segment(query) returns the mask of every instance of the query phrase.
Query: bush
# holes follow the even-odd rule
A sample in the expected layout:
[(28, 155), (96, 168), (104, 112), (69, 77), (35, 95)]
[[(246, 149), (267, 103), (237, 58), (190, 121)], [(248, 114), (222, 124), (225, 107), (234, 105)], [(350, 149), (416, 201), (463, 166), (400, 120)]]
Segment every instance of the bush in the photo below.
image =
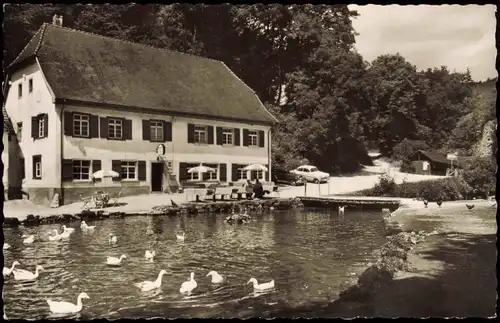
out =
[(496, 187), (496, 178), (495, 174), (493, 170), (493, 160), (489, 159), (478, 159), (472, 167), (462, 173), (463, 180), (467, 185), (469, 189), (466, 195), (467, 198), (471, 198), (475, 197), (480, 198), (486, 198), (491, 195), (495, 195)]
[(388, 196), (404, 198), (419, 198), (426, 199), (429, 201), (436, 201), (440, 200), (447, 201), (459, 200), (465, 198), (470, 189), (466, 182), (459, 178), (449, 178), (408, 183), (403, 183), (398, 185), (385, 178), (381, 176), (381, 180), (374, 188), (356, 192), (352, 195), (363, 196)]
[(373, 187), (372, 192), (373, 196), (391, 196), (394, 192), (397, 185), (396, 184), (394, 180), (389, 174), (385, 173), (379, 176), (379, 182)]

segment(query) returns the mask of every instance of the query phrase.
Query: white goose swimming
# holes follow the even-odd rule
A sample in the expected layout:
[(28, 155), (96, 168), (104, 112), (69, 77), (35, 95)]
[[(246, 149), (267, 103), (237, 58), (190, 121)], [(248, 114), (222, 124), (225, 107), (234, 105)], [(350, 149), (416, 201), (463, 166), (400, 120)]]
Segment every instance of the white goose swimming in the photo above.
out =
[(183, 232), (180, 234), (176, 234), (177, 240), (184, 241), (185, 239), (185, 233)]
[(215, 284), (218, 284), (223, 282), (224, 280), (224, 278), (219, 274), (215, 271), (210, 271), (207, 275), (207, 277), (210, 276), (212, 277), (211, 282)]
[(32, 244), (34, 241), (35, 237), (34, 235), (26, 236), (28, 235), (23, 235), (22, 238), (26, 238), (23, 241), (24, 244)]
[(183, 282), (180, 289), (179, 290), (180, 293), (189, 293), (194, 290), (197, 286), (197, 282), (194, 279), (194, 272), (191, 272), (190, 279), (190, 280)]
[(30, 281), (36, 280), (39, 276), (39, 272), (44, 270), (44, 269), (41, 265), (37, 265), (36, 268), (35, 273), (32, 273), (26, 270), (18, 269), (14, 269), (13, 273), (14, 277), (15, 280)]
[(113, 245), (117, 243), (117, 237), (110, 233), (109, 238), (109, 244), (112, 244)]
[(56, 233), (53, 235), (49, 235), (48, 239), (50, 240), (48, 241), (58, 241), (62, 239), (62, 237), (56, 229), (55, 228), (52, 232)]
[(59, 233), (60, 238), (64, 239), (68, 239), (70, 237), (71, 233), (70, 231), (63, 231), (60, 235)]
[(147, 250), (145, 252), (145, 258), (152, 261), (156, 254), (155, 251), (151, 251)]
[(20, 265), (21, 264), (17, 261), (14, 261), (10, 269), (6, 267), (3, 268), (3, 275), (4, 277), (8, 276), (12, 273), (15, 268), (16, 265)]
[(81, 229), (85, 231), (88, 230), (94, 230), (96, 226), (88, 226), (85, 221), (82, 221), (81, 224)]
[(10, 248), (11, 247), (8, 243), (4, 243), (3, 248), (3, 250), (6, 250)]
[(133, 284), (138, 288), (142, 290), (140, 291), (146, 292), (150, 291), (154, 289), (160, 288), (162, 281), (162, 277), (167, 273), (166, 270), (161, 270), (156, 280), (157, 281), (142, 281), (144, 282)]
[(73, 228), (69, 228), (64, 225), (62, 225), (63, 232), (64, 231), (66, 231), (72, 233), (76, 230)]
[(253, 288), (258, 291), (271, 289), (274, 288), (275, 285), (274, 280), (271, 281), (267, 283), (259, 284), (255, 278), (251, 278), (246, 284), (253, 283)]
[(127, 258), (126, 255), (122, 254), (119, 258), (113, 257), (107, 257), (107, 264), (113, 266), (121, 266), (121, 263), (122, 259), (126, 259)]
[(77, 299), (77, 303), (76, 305), (72, 303), (68, 302), (59, 302), (53, 301), (49, 299), (46, 300), (49, 306), (51, 312), (55, 314), (68, 314), (77, 313), (81, 311), (83, 306), (82, 301), (82, 299), (90, 299), (90, 297), (84, 292), (83, 292), (78, 295)]

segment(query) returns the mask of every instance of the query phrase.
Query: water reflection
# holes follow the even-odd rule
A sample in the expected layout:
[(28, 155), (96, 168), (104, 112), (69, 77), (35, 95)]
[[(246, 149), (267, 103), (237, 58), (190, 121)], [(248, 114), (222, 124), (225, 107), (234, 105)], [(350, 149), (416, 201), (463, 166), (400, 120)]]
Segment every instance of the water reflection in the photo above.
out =
[[(78, 222), (71, 224), (76, 230), (67, 241), (53, 242), (39, 239), (31, 246), (23, 246), (19, 228), (5, 229), (5, 240), (13, 246), (4, 253), (7, 264), (17, 259), (22, 265), (18, 268), (32, 270), (39, 264), (45, 268), (36, 282), (31, 284), (21, 284), (8, 277), (4, 287), (6, 313), (10, 318), (39, 319), (52, 318), (49, 314), (46, 298), (76, 302), (77, 293), (86, 292), (90, 296), (78, 318), (83, 319), (95, 318), (180, 317), (245, 317), (269, 314), (277, 309), (302, 305), (308, 302), (334, 298), (355, 267), (362, 266), (369, 258), (370, 252), (385, 241), (382, 215), (350, 212), (341, 221), (336, 214), (315, 210), (275, 211), (271, 213), (251, 213), (254, 221), (245, 225), (226, 224), (224, 215), (175, 216), (140, 216), (99, 222), (93, 233), (81, 232)], [(146, 280), (155, 280), (161, 269), (167, 270), (161, 288), (148, 293), (143, 293), (133, 284)], [(264, 293), (256, 293), (250, 285), (245, 285), (252, 276), (260, 282), (276, 281), (275, 289)], [(198, 287), (188, 296), (179, 294), (180, 285), (189, 278), (190, 272), (194, 272)], [(107, 256), (119, 257), (122, 253), (128, 256), (121, 267), (110, 267), (105, 264)], [(206, 274), (213, 269), (226, 278), (222, 285), (213, 285)], [(60, 225), (46, 225), (38, 228), (30, 228), (29, 233), (40, 235), (54, 229), (60, 229)], [(156, 250), (154, 263), (144, 259), (145, 250)], [(115, 246), (108, 245), (109, 233), (115, 234), (118, 240)], [(186, 232), (186, 241), (178, 241), (175, 234), (181, 230)]]

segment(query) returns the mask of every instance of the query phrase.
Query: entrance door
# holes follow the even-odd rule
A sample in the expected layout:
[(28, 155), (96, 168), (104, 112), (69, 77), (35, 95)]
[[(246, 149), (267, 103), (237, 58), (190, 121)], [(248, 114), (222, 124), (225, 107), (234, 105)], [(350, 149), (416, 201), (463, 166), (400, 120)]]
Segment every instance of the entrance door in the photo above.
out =
[(158, 162), (152, 162), (151, 167), (151, 191), (154, 192), (162, 192), (162, 187), (164, 168), (164, 163)]

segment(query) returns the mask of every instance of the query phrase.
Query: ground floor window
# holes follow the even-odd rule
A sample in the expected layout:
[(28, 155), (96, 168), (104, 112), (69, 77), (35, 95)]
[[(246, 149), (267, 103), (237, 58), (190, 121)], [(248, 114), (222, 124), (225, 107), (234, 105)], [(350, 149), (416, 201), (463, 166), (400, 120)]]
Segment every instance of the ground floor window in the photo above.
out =
[(251, 176), (252, 180), (255, 180), (257, 177), (259, 180), (263, 180), (264, 179), (264, 175), (262, 170), (257, 170), (259, 171), (253, 171), (251, 172)]
[(200, 164), (198, 163), (194, 164), (187, 164), (186, 166), (187, 178), (191, 180), (199, 180), (199, 173), (195, 172), (194, 173), (190, 173), (188, 172), (191, 168), (200, 166)]
[(33, 157), (33, 179), (41, 179), (42, 177), (42, 160), (41, 155), (36, 155), (34, 156)]
[(204, 176), (203, 174), (204, 179), (211, 180), (217, 180), (218, 178), (218, 164), (208, 164), (204, 165), (204, 166), (212, 168), (216, 171), (214, 172), (205, 173)]
[(238, 171), (238, 180), (245, 179), (247, 179), (247, 171), (242, 168), (239, 168)]
[(72, 161), (73, 165), (73, 180), (88, 180), (90, 179), (91, 171), (91, 161), (87, 160), (74, 160)]
[(135, 161), (122, 161), (121, 164), (121, 179), (124, 180), (136, 180), (137, 178), (137, 162)]

